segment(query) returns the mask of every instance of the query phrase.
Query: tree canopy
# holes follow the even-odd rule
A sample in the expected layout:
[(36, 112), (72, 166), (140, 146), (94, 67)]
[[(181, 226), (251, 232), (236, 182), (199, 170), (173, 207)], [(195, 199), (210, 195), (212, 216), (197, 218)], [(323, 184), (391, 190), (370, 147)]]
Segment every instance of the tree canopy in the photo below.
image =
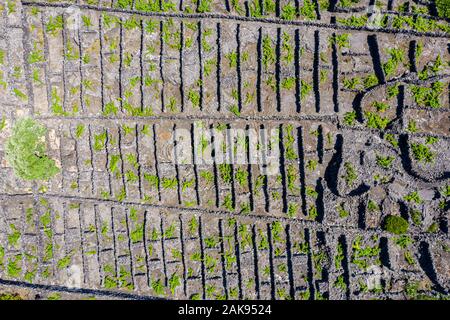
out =
[(47, 149), (45, 137), (47, 130), (44, 126), (40, 124), (31, 118), (22, 118), (16, 122), (12, 130), (12, 135), (7, 139), (5, 149), (6, 159), (13, 168), (16, 175), (25, 180), (47, 180), (54, 176), (59, 170), (54, 161), (46, 155)]

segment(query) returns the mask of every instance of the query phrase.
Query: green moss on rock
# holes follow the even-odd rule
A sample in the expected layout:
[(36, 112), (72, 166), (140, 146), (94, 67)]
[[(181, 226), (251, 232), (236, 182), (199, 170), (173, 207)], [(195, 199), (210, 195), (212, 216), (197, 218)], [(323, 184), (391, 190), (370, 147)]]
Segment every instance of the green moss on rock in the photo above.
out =
[(384, 223), (384, 229), (389, 232), (396, 234), (402, 234), (406, 233), (409, 227), (409, 223), (402, 217), (398, 216), (390, 215), (385, 218)]
[(12, 130), (12, 135), (7, 139), (5, 147), (6, 159), (13, 168), (16, 175), (25, 180), (45, 180), (49, 179), (59, 172), (54, 160), (50, 159), (46, 154), (46, 145), (45, 136), (47, 129), (33, 119), (29, 118), (22, 118), (17, 121)]

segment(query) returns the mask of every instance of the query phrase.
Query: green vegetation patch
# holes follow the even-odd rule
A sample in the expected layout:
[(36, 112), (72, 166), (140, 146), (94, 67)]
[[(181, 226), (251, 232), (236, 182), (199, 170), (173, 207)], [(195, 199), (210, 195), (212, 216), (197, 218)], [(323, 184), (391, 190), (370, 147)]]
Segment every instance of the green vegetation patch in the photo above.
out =
[(450, 18), (450, 0), (435, 0), (436, 10), (437, 8), (438, 14), (439, 16), (443, 18)]
[(406, 233), (409, 227), (409, 223), (402, 217), (398, 216), (390, 215), (385, 218), (384, 223), (384, 229), (389, 232), (396, 234), (402, 234)]
[(434, 154), (430, 149), (430, 148), (422, 144), (418, 143), (412, 143), (411, 146), (412, 154), (414, 158), (415, 159), (419, 162), (426, 163), (432, 163), (434, 160), (435, 155)]
[(0, 296), (0, 300), (23, 300), (21, 296), (17, 293), (1, 293)]
[(439, 81), (432, 83), (430, 87), (425, 87), (413, 85), (410, 88), (415, 101), (418, 106), (425, 107), (437, 108), (441, 107), (440, 98), (444, 91), (444, 84)]
[(50, 159), (46, 154), (46, 147), (45, 136), (47, 129), (42, 125), (30, 118), (24, 118), (17, 121), (12, 130), (12, 134), (7, 140), (5, 148), (7, 161), (13, 168), (16, 175), (21, 178), (27, 180), (45, 180), (49, 179), (59, 172), (54, 160)]

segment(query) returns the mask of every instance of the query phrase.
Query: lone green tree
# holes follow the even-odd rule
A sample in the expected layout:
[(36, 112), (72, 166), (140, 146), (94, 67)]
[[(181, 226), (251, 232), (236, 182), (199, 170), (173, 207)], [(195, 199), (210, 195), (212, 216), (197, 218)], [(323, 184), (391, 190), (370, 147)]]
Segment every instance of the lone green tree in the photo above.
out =
[(46, 154), (46, 144), (45, 135), (48, 129), (31, 118), (22, 118), (16, 122), (12, 130), (12, 135), (7, 139), (5, 149), (6, 160), (13, 168), (16, 175), (21, 178), (27, 180), (46, 180), (52, 177), (60, 171), (56, 165), (54, 160), (49, 158)]

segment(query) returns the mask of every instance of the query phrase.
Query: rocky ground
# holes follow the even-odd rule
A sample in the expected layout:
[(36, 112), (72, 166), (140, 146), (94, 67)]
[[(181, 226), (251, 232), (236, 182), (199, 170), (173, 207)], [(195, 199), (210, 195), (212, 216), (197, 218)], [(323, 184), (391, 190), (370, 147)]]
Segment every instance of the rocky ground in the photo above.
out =
[[(68, 1), (0, 1), (0, 292), (15, 293), (26, 299), (58, 298), (77, 299), (99, 298), (240, 299), (407, 299), (448, 297), (450, 286), (450, 245), (448, 228), (450, 197), (449, 19), (439, 18), (433, 2), (392, 0), (312, 1), (293, 0), (269, 1), (216, 0), (188, 1), (90, 0)], [(61, 172), (47, 182), (30, 182), (18, 179), (4, 157), (4, 144), (16, 119), (30, 115), (47, 127), (48, 155), (55, 160)], [(384, 229), (384, 221), (390, 215), (403, 217), (408, 223), (408, 231), (400, 236)], [(263, 150), (270, 150), (274, 156), (250, 161)]]

